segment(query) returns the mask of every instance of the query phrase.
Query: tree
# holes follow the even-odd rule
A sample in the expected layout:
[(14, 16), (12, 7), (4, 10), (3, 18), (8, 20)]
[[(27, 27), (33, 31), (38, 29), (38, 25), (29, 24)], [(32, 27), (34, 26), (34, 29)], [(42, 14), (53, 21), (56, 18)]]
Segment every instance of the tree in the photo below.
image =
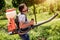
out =
[(50, 4), (50, 12), (53, 12), (54, 14), (54, 8), (53, 4)]
[(31, 1), (27, 0), (12, 0), (12, 3), (13, 7), (17, 7), (16, 8), (22, 3), (26, 3), (28, 6), (32, 4), (28, 3)]
[(0, 0), (0, 11), (4, 6), (5, 8), (5, 0)]
[(29, 6), (33, 6), (33, 13), (35, 17), (35, 21), (37, 25), (36, 13), (35, 8), (36, 10), (35, 4), (39, 4), (44, 2), (46, 0), (32, 0), (34, 1), (30, 0), (12, 0), (12, 2), (13, 6), (17, 8), (18, 7), (20, 3), (26, 3), (28, 7)]

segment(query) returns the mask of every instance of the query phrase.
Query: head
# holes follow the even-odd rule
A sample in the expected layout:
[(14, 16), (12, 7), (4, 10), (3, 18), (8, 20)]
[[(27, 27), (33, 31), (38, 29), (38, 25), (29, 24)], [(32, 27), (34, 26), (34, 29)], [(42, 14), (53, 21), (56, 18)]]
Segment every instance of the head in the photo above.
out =
[(23, 3), (19, 5), (19, 11), (22, 13), (26, 14), (28, 12), (28, 8), (27, 8), (26, 4)]

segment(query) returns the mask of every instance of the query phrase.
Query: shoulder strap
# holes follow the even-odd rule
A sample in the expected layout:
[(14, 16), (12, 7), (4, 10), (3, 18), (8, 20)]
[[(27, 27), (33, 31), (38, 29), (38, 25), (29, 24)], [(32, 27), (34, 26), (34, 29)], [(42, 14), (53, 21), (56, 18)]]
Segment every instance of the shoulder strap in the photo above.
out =
[(19, 27), (19, 23), (18, 16), (17, 14), (15, 21), (15, 22), (17, 26), (18, 29)]
[(25, 16), (25, 21), (27, 21), (27, 16)]

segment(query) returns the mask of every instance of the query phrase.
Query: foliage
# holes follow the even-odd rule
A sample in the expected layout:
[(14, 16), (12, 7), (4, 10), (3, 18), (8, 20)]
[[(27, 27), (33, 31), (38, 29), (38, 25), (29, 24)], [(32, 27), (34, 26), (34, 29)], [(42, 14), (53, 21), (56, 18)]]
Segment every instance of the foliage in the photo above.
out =
[(4, 6), (5, 8), (5, 0), (0, 0), (0, 11)]
[(13, 7), (18, 7), (21, 3), (25, 3), (30, 5), (29, 0), (12, 0), (12, 3)]
[(18, 4), (25, 3), (28, 5), (26, 6), (30, 6), (34, 4), (38, 4), (44, 2), (46, 0), (32, 0), (34, 1), (30, 0), (12, 0), (12, 3), (14, 7), (18, 7), (20, 5)]

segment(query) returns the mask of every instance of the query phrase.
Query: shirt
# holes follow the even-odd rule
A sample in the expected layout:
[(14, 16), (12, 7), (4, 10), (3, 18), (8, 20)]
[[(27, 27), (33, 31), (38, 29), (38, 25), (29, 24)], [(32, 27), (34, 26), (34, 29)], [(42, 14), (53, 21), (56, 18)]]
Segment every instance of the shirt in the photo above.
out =
[(29, 22), (26, 15), (24, 14), (19, 13), (18, 16), (19, 23), (20, 22), (28, 23)]

